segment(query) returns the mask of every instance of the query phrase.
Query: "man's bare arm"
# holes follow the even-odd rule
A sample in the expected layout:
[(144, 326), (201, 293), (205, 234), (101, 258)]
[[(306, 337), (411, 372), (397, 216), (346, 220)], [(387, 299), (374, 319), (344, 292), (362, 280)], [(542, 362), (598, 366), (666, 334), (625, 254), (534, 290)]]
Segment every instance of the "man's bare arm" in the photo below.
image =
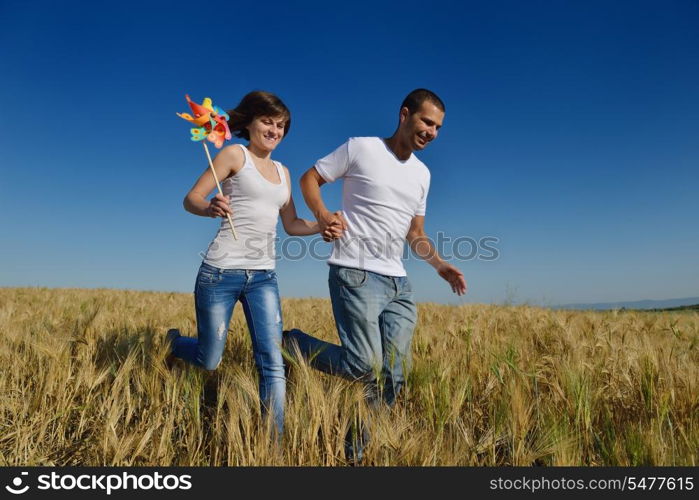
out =
[(324, 233), (329, 226), (339, 223), (340, 227), (343, 231), (347, 229), (347, 225), (342, 216), (337, 213), (333, 213), (328, 210), (322, 198), (320, 188), (326, 182), (314, 167), (312, 167), (304, 173), (300, 180), (301, 189), (306, 203), (309, 208), (316, 218), (319, 224), (321, 233)]
[(424, 230), (424, 216), (414, 216), (411, 222), (411, 226), (406, 237), (412, 251), (419, 257), (423, 259), (431, 265), (438, 273), (442, 278), (449, 282), (453, 292), (462, 295), (466, 293), (467, 285), (463, 273), (454, 266), (444, 261), (439, 255), (431, 241), (427, 236)]

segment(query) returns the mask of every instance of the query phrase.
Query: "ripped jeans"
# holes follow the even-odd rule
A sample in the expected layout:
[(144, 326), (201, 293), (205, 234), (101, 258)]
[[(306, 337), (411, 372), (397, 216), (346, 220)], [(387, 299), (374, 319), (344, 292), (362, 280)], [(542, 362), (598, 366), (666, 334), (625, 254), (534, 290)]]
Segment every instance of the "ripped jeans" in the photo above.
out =
[(221, 361), (226, 341), (230, 321), (235, 304), (239, 299), (242, 304), (251, 337), (254, 358), (259, 378), (259, 392), (263, 413), (271, 412), (277, 432), (281, 435), (283, 428), (286, 381), (281, 351), (282, 327), (281, 309), (276, 274), (271, 270), (221, 269), (202, 262), (197, 276), (195, 288), (195, 300), (198, 338), (180, 336), (173, 343), (173, 355), (190, 363), (208, 370), (215, 370)]

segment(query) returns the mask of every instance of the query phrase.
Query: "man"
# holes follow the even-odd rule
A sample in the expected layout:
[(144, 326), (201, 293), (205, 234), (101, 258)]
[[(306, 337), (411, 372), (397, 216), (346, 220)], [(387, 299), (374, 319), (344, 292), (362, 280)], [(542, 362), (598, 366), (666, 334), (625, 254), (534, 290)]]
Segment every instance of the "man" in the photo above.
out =
[[(320, 160), (301, 177), (301, 187), (306, 202), (320, 224), (322, 232), (328, 240), (339, 228), (344, 230), (336, 241), (329, 262), (329, 285), (333, 311), (341, 345), (327, 343), (297, 330), (286, 331), (285, 341), (295, 341), (303, 354), (311, 359), (313, 366), (325, 372), (364, 382), (367, 386), (369, 403), (373, 407), (381, 400), (392, 406), (403, 384), (410, 354), (410, 345), (417, 318), (417, 311), (411, 287), (401, 260), (405, 239), (416, 254), (428, 262), (459, 296), (467, 291), (463, 274), (455, 267), (443, 261), (424, 232), (426, 202), (430, 179), (429, 169), (412, 153), (423, 149), (436, 138), (444, 120), (445, 106), (437, 95), (427, 89), (416, 89), (405, 98), (400, 109), (398, 127), (390, 138), (366, 137), (351, 138), (332, 153)], [(320, 186), (343, 178), (342, 215), (328, 211), (322, 199)], [(345, 451), (349, 461), (360, 462), (367, 431), (361, 429), (359, 441), (349, 435)]]

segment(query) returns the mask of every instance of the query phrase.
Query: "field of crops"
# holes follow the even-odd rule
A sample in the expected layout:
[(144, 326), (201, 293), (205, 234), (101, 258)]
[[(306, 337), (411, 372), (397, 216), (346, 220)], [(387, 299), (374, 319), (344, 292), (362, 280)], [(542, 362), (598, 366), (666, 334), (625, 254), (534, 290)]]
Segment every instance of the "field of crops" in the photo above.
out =
[[(405, 391), (394, 409), (380, 409), (371, 422), (372, 439), (366, 451), (366, 465), (697, 465), (699, 461), (699, 311), (660, 312), (578, 312), (519, 306), (421, 304), (413, 346), (413, 366)], [(219, 369), (211, 374), (179, 363), (170, 371), (165, 366), (164, 332), (174, 326), (188, 336), (196, 333), (192, 294), (80, 289), (2, 288), (0, 292), (0, 465), (344, 465), (343, 440), (348, 421), (364, 409), (361, 386), (318, 373), (304, 364), (293, 367), (288, 383), (286, 430), (282, 447), (274, 447), (260, 414), (256, 378), (247, 329), (239, 305), (230, 326), (227, 348)], [(296, 327), (337, 343), (329, 301), (314, 299), (284, 299), (283, 308), (285, 328)]]

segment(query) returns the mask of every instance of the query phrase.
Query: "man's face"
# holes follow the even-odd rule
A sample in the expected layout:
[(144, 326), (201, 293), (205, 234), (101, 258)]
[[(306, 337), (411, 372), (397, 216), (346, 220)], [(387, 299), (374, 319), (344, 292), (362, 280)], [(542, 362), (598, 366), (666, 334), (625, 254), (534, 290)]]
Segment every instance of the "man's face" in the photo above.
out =
[(407, 108), (403, 108), (400, 115), (401, 123), (404, 135), (413, 150), (423, 150), (430, 142), (436, 138), (444, 120), (445, 113), (427, 99), (415, 113), (409, 114)]

